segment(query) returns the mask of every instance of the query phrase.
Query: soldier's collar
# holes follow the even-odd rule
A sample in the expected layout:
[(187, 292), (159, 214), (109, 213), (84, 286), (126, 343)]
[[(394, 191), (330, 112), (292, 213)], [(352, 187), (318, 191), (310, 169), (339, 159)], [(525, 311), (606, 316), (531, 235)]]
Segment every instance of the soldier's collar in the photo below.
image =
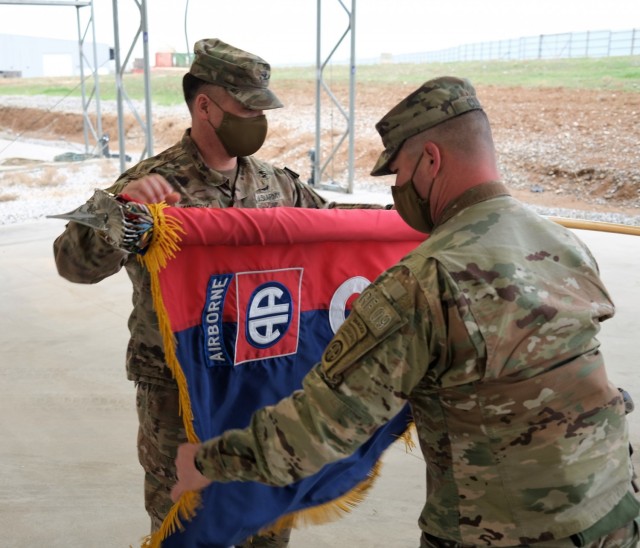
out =
[(444, 210), (438, 224), (438, 226), (443, 224), (450, 219), (456, 214), (464, 209), (481, 202), (500, 196), (510, 196), (510, 193), (505, 185), (499, 181), (491, 181), (471, 188), (466, 191), (460, 196), (449, 204)]

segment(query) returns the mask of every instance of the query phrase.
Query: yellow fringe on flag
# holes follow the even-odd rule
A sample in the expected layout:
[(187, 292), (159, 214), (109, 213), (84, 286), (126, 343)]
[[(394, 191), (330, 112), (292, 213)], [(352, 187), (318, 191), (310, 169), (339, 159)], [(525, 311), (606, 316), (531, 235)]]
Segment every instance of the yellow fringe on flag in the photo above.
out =
[[(154, 220), (153, 237), (147, 252), (137, 259), (144, 264), (150, 275), (152, 296), (164, 347), (166, 362), (176, 381), (179, 393), (179, 411), (182, 416), (188, 442), (199, 443), (193, 424), (193, 413), (189, 396), (186, 378), (176, 356), (176, 343), (166, 309), (163, 302), (159, 280), (159, 273), (176, 254), (179, 250), (180, 235), (185, 233), (177, 218), (165, 216), (164, 209), (168, 206), (164, 203), (159, 204), (148, 204)], [(195, 515), (196, 509), (200, 504), (200, 494), (193, 492), (185, 492), (173, 506), (164, 520), (159, 530), (144, 539), (142, 544), (143, 548), (159, 548), (163, 539), (182, 528), (182, 520), (189, 520)]]
[[(304, 510), (284, 516), (272, 525), (260, 532), (272, 531), (278, 532), (284, 529), (301, 527), (311, 525), (318, 525), (343, 518), (348, 514), (365, 499), (380, 474), (382, 464), (379, 460), (371, 471), (366, 479), (346, 494), (329, 502)], [(412, 434), (415, 429), (415, 423), (411, 422), (403, 434), (397, 438), (405, 444), (405, 450), (410, 453), (416, 446)]]
[(176, 253), (180, 250), (179, 243), (181, 239), (179, 233), (185, 233), (177, 218), (164, 216), (165, 203), (148, 205), (154, 219), (154, 225), (152, 241), (146, 253), (138, 258), (144, 265), (150, 273), (152, 298), (158, 319), (159, 329), (162, 337), (167, 364), (177, 382), (179, 391), (179, 412), (184, 418), (186, 432), (188, 441), (194, 443), (199, 442), (192, 425), (193, 416), (188, 392), (186, 379), (175, 354), (175, 340), (166, 309), (163, 302), (159, 280), (159, 272), (166, 267), (167, 262), (175, 257)]
[(381, 464), (379, 461), (370, 472), (367, 478), (348, 493), (338, 498), (326, 503), (318, 505), (314, 507), (283, 516), (272, 525), (262, 530), (261, 533), (269, 531), (278, 532), (284, 529), (314, 525), (318, 525), (339, 519), (350, 513), (355, 507), (363, 501), (370, 490), (373, 486), (380, 473)]
[[(181, 234), (186, 233), (176, 218), (164, 215), (165, 203), (148, 205), (154, 220), (153, 237), (150, 245), (145, 254), (137, 258), (149, 272), (151, 280), (151, 292), (164, 347), (166, 362), (176, 381), (179, 393), (179, 409), (182, 416), (187, 438), (190, 443), (201, 443), (193, 427), (193, 414), (185, 375), (176, 356), (176, 342), (162, 297), (158, 274), (176, 254), (180, 249)], [(367, 478), (348, 493), (336, 499), (318, 506), (286, 515), (263, 531), (277, 531), (287, 528), (326, 523), (340, 518), (349, 513), (363, 501), (380, 473), (381, 465), (379, 461), (370, 472)], [(201, 498), (198, 492), (185, 492), (172, 507), (158, 530), (142, 539), (141, 548), (160, 548), (163, 540), (183, 527), (182, 522), (192, 519), (201, 503)], [(409, 428), (399, 439), (403, 441), (408, 451), (415, 447)]]

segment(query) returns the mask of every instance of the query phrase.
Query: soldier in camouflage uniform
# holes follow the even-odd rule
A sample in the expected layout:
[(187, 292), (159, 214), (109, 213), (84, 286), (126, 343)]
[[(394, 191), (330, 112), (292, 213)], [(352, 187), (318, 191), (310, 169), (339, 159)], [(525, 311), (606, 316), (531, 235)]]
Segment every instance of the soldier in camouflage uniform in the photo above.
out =
[(215, 439), (179, 447), (177, 463), (178, 482), (171, 493), (175, 500), (186, 490), (198, 490), (212, 481), (250, 480), (285, 486), (315, 472), (325, 464), (350, 454), (410, 401), (426, 466), (428, 496), (420, 517), (421, 547), (530, 546), (545, 548), (637, 546), (639, 505), (632, 490), (628, 434), (623, 398), (608, 380), (596, 337), (600, 322), (614, 315), (614, 308), (590, 251), (572, 232), (536, 214), (510, 196), (499, 176), (489, 122), (469, 81), (446, 76), (427, 82), (397, 105), (376, 126), (385, 146), (372, 175), (395, 174), (394, 201), (400, 215), (412, 227), (431, 234), (427, 240), (368, 287), (355, 302), (351, 313), (304, 381), (303, 388), (274, 406), (256, 412), (247, 430), (232, 430)]
[[(330, 204), (289, 170), (277, 168), (252, 156), (263, 144), (267, 131), (267, 121), (262, 111), (283, 106), (269, 87), (270, 65), (261, 58), (215, 39), (206, 39), (195, 43), (193, 64), (183, 79), (183, 91), (192, 119), (192, 127), (186, 130), (180, 142), (152, 158), (146, 159), (122, 174), (109, 191), (139, 202), (156, 203), (163, 201), (183, 207), (231, 207), (256, 208), (284, 206), (314, 208), (337, 207), (381, 207), (377, 205)], [(170, 489), (175, 481), (175, 458), (178, 445), (187, 440), (178, 408), (178, 391), (167, 364), (150, 291), (150, 277), (133, 255), (114, 247), (93, 229), (71, 222), (53, 244), (58, 272), (68, 280), (80, 283), (96, 283), (125, 267), (133, 285), (133, 311), (129, 320), (131, 335), (126, 357), (128, 378), (136, 383), (139, 421), (138, 455), (145, 472), (145, 506), (151, 518), (153, 532), (158, 529), (171, 506)], [(247, 542), (247, 546), (288, 546), (289, 531), (274, 534), (266, 533)]]

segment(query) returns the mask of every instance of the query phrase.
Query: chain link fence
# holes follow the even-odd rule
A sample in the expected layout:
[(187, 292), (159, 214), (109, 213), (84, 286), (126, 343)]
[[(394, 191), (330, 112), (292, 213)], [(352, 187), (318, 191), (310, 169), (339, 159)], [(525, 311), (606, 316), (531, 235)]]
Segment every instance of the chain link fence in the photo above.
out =
[(576, 58), (595, 58), (599, 57), (640, 55), (640, 29), (620, 31), (592, 31), (531, 36), (487, 42), (471, 43), (435, 51), (395, 55), (385, 54), (380, 58), (363, 60), (358, 63), (373, 64), (381, 62), (398, 63), (456, 62), (465, 61), (492, 60), (522, 60)]

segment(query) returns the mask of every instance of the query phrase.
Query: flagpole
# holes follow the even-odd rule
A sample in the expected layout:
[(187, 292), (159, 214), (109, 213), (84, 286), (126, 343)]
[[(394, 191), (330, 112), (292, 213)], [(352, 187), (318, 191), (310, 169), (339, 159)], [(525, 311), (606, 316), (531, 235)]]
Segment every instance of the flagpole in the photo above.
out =
[(582, 219), (576, 219), (556, 217), (547, 217), (551, 220), (567, 228), (585, 230), (598, 231), (621, 234), (634, 235), (640, 236), (640, 226), (633, 226), (613, 223), (594, 221), (590, 221)]

